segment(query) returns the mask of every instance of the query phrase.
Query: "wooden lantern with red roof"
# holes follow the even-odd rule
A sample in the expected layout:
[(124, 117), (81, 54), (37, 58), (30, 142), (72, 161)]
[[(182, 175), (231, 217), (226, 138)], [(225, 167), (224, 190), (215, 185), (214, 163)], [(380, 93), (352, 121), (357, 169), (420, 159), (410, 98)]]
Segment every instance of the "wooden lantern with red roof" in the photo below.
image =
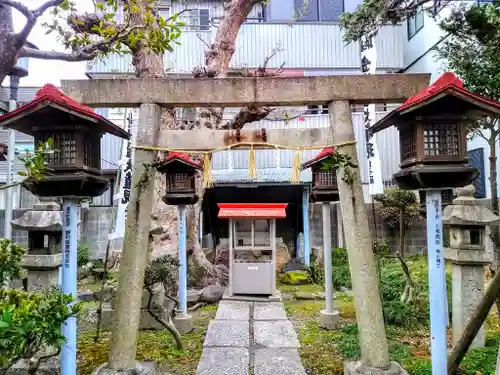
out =
[(379, 121), (371, 129), (374, 133), (394, 125), (398, 126), (400, 137), (401, 170), (393, 176), (400, 188), (414, 190), (453, 188), (469, 185), (478, 175), (477, 169), (468, 164), (468, 157), (466, 141), (466, 126), (488, 116), (497, 116), (500, 112), (500, 103), (474, 94), (464, 88), (462, 82), (452, 73), (445, 73), (436, 82), (420, 93), (410, 98), (402, 105)]
[(157, 171), (166, 175), (166, 192), (162, 199), (167, 205), (191, 205), (196, 203), (199, 198), (196, 193), (195, 178), (196, 171), (202, 169), (202, 164), (194, 161), (185, 153), (171, 152), (163, 163), (157, 167)]
[(312, 174), (312, 187), (310, 197), (311, 202), (334, 202), (339, 200), (339, 195), (337, 182), (336, 171), (332, 169), (325, 169), (325, 162), (332, 159), (335, 154), (334, 147), (329, 147), (323, 149), (316, 157), (309, 161), (302, 164), (301, 169), (311, 168)]
[(88, 107), (82, 105), (64, 94), (53, 85), (47, 84), (37, 92), (35, 99), (19, 108), (0, 117), (0, 125), (33, 136), (35, 144), (44, 143), (52, 139), (55, 152), (45, 155), (46, 166), (50, 171), (50, 175), (39, 181), (34, 181), (29, 178), (24, 181), (23, 185), (34, 194), (40, 196), (58, 196), (93, 197), (101, 195), (109, 186), (109, 181), (102, 176), (101, 167), (101, 138), (106, 132), (119, 137), (128, 139), (130, 134)]

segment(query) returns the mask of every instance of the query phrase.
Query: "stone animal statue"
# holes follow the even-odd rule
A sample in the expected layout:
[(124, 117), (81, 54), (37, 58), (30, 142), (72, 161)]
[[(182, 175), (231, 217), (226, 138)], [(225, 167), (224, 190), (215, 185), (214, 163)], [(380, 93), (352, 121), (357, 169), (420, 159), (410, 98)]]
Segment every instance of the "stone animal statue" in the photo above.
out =
[(188, 311), (194, 311), (205, 305), (218, 303), (222, 298), (224, 294), (226, 287), (219, 285), (209, 285), (203, 289), (199, 297), (194, 306), (192, 306)]

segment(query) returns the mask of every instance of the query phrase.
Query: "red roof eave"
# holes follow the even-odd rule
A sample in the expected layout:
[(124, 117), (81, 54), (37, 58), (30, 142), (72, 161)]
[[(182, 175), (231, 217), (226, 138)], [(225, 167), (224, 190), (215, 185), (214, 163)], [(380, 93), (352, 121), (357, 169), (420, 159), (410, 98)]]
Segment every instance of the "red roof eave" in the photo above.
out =
[(334, 149), (333, 147), (327, 147), (322, 150), (318, 155), (312, 159), (308, 161), (303, 163), (301, 166), (301, 170), (307, 169), (329, 157), (334, 155), (335, 154)]
[(406, 114), (419, 107), (426, 102), (434, 98), (449, 94), (467, 100), (467, 98), (479, 106), (482, 105), (495, 108), (500, 114), (500, 103), (494, 100), (473, 93), (464, 88), (463, 84), (460, 79), (450, 72), (446, 72), (431, 85), (427, 88), (416, 95), (411, 97), (403, 104), (391, 112), (371, 127), (372, 132), (377, 132), (397, 124), (400, 115)]
[(219, 211), (218, 218), (225, 218), (249, 219), (256, 218), (267, 219), (274, 218), (286, 218), (286, 208), (289, 204), (283, 203), (218, 203)]
[(189, 157), (187, 153), (175, 152), (170, 152), (167, 158), (164, 163), (165, 164), (172, 163), (170, 162), (178, 161), (187, 164), (192, 167), (201, 170), (203, 166), (202, 163), (200, 163), (196, 162)]
[(129, 133), (119, 127), (104, 117), (96, 113), (89, 107), (85, 106), (68, 96), (64, 94), (52, 84), (45, 84), (36, 94), (36, 98), (24, 105), (12, 111), (0, 116), (0, 126), (5, 121), (17, 116), (22, 115), (22, 113), (35, 108), (40, 105), (45, 103), (49, 105), (52, 103), (60, 106), (64, 108), (92, 118), (104, 125), (109, 129), (111, 134), (119, 137), (128, 139), (130, 137)]

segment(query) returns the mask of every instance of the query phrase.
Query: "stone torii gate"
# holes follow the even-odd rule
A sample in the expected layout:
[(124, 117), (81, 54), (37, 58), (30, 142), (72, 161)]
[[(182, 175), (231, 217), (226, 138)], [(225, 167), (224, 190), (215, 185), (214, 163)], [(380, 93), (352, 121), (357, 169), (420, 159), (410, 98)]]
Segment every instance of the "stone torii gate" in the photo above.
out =
[[(390, 75), (360, 75), (313, 77), (304, 77), (196, 79), (115, 79), (63, 81), (62, 86), (65, 93), (84, 104), (93, 107), (139, 107), (139, 127), (136, 146), (153, 146), (191, 150), (209, 150), (227, 146), (228, 132), (224, 130), (214, 131), (207, 129), (187, 131), (177, 130), (159, 131), (161, 107), (241, 107), (249, 105), (292, 106), (328, 104), (332, 128), (309, 129), (267, 130), (267, 142), (295, 147), (345, 143), (355, 141), (350, 104), (401, 103), (428, 86), (429, 74), (394, 74)], [(338, 178), (338, 186), (352, 281), (361, 351), (361, 361), (357, 363), (346, 363), (345, 374), (405, 374), (400, 365), (390, 362), (371, 238), (359, 173), (355, 173), (351, 185)], [(137, 187), (146, 165), (155, 162), (156, 153), (135, 147), (132, 187), (127, 218), (127, 226), (121, 260), (117, 305), (108, 364), (98, 372), (110, 374), (125, 370), (144, 372), (148, 369), (136, 362), (136, 341), (139, 324), (143, 278), (148, 259), (148, 238), (155, 182)], [(342, 152), (352, 157), (353, 163), (358, 164), (355, 144), (342, 146)], [(344, 175), (341, 169), (337, 175)]]

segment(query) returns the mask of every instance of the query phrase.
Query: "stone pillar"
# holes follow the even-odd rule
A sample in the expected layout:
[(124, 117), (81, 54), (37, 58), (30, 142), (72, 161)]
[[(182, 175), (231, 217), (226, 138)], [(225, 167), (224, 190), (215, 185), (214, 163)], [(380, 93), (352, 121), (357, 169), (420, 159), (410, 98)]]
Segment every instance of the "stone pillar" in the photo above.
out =
[[(444, 258), (452, 264), (452, 308), (453, 346), (457, 343), (464, 330), (468, 320), (484, 294), (484, 266), (492, 263), (494, 259), (494, 246), (492, 242), (490, 226), (500, 224), (500, 217), (495, 215), (474, 198), (475, 189), (472, 185), (464, 188), (457, 189), (457, 198), (453, 200), (453, 204), (446, 207), (443, 212), (443, 222), (449, 230), (449, 248), (445, 248)], [(473, 347), (483, 347), (485, 343), (484, 328), (481, 329), (472, 344)]]
[[(337, 174), (337, 178), (343, 222), (345, 230), (345, 244), (347, 249), (355, 303), (361, 353), (361, 360), (357, 362), (346, 362), (344, 369), (345, 375), (356, 374), (389, 374), (393, 375), (406, 373), (399, 364), (390, 361), (381, 302), (375, 258), (372, 249), (372, 241), (362, 187), (358, 170), (351, 170), (352, 183), (348, 183), (343, 180), (344, 172), (341, 168)], [(330, 121), (332, 126), (334, 144), (341, 144), (347, 142), (355, 142), (350, 105), (348, 101), (332, 102), (329, 106)], [(358, 160), (355, 143), (338, 147), (337, 151), (351, 157), (353, 163), (358, 165)]]
[(51, 285), (55, 286), (59, 284), (59, 269), (62, 263), (61, 244), (62, 229), (61, 224), (61, 213), (59, 204), (45, 201), (34, 205), (33, 210), (25, 212), (22, 216), (17, 219), (11, 221), (13, 229), (24, 230), (28, 231), (28, 250), (23, 259), (22, 265), (27, 271), (28, 290), (37, 290)]
[[(155, 173), (147, 171), (145, 166), (155, 163), (157, 153), (140, 149), (134, 149), (134, 162), (131, 193), (128, 207), (125, 237), (120, 262), (116, 312), (113, 318), (113, 330), (109, 345), (110, 350), (108, 365), (97, 369), (103, 373), (127, 371), (149, 372), (154, 371), (154, 367), (149, 364), (137, 364), (136, 359), (136, 343), (140, 320), (144, 278), (149, 254), (148, 249), (152, 206), (155, 189)], [(155, 104), (140, 104), (139, 120), (141, 124), (137, 137), (137, 144), (148, 146), (156, 144), (161, 114), (161, 107)]]

